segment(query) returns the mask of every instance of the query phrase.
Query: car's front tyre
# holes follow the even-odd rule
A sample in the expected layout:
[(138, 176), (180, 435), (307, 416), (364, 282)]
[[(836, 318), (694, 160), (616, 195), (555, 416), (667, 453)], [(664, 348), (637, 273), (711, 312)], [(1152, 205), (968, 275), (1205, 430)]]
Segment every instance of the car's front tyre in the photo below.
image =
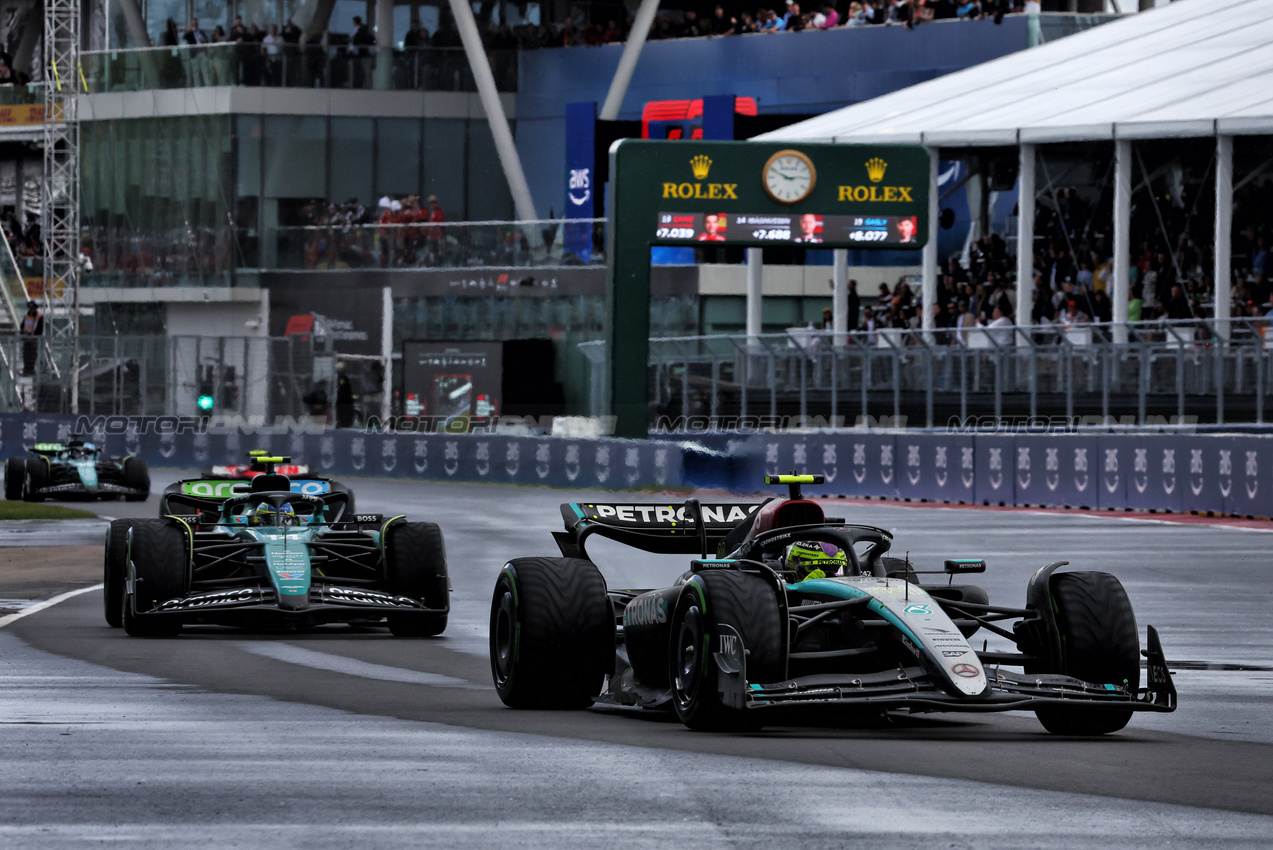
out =
[(734, 636), (727, 627), (737, 633), (746, 651), (746, 682), (769, 683), (783, 678), (782, 621), (775, 587), (756, 574), (730, 571), (710, 571), (696, 574), (686, 582), (677, 601), (671, 625), (670, 674), (673, 706), (679, 719), (688, 727), (697, 731), (741, 731), (759, 728), (761, 724), (756, 715), (725, 705), (718, 690), (720, 670), (712, 654), (722, 649), (722, 635)]
[(188, 551), (185, 535), (175, 521), (162, 519), (135, 520), (129, 536), (128, 556), (133, 582), (133, 591), (129, 593), (126, 587), (121, 600), (123, 629), (131, 637), (169, 637), (177, 635), (181, 629), (181, 622), (171, 619), (155, 619), (144, 616), (167, 600), (181, 597), (185, 592), (185, 585)]
[(106, 532), (103, 577), (103, 590), (104, 612), (106, 622), (113, 628), (120, 628), (123, 624), (123, 601), (128, 563), (128, 533), (134, 521), (130, 519), (116, 519), (109, 524)]
[[(1140, 646), (1134, 613), (1124, 588), (1115, 576), (1103, 572), (1069, 572), (1052, 575), (1050, 588), (1061, 642), (1062, 668), (1055, 672), (1098, 685), (1111, 684), (1136, 692), (1140, 682)], [(1103, 735), (1121, 730), (1128, 724), (1133, 712), (1129, 710), (1068, 708), (1038, 708), (1035, 715), (1048, 731), (1058, 735), (1077, 736)]]
[(441, 634), (447, 626), (449, 603), (449, 590), (445, 544), (439, 525), (426, 522), (396, 522), (387, 528), (385, 544), (387, 585), (390, 592), (422, 602), (427, 608), (442, 609), (442, 613), (421, 614), (389, 613), (387, 617), (391, 633), (397, 637), (429, 637)]

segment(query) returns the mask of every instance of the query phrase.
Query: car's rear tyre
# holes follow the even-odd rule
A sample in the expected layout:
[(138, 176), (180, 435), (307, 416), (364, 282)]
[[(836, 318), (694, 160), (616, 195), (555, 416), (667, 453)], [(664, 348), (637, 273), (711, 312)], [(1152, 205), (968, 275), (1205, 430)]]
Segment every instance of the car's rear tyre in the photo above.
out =
[[(1051, 579), (1051, 591), (1061, 643), (1062, 668), (1056, 672), (1096, 684), (1115, 684), (1135, 691), (1140, 685), (1140, 645), (1133, 609), (1122, 585), (1113, 575), (1101, 572), (1070, 572), (1054, 574)], [(1044, 708), (1036, 710), (1036, 717), (1050, 733), (1072, 736), (1092, 736), (1115, 732), (1127, 726), (1133, 712), (1129, 710), (1108, 710), (1073, 708)]]
[(131, 529), (128, 558), (133, 578), (134, 592), (129, 594), (126, 588), (122, 600), (122, 625), (127, 634), (134, 637), (168, 637), (177, 635), (182, 627), (179, 621), (166, 619), (148, 619), (144, 615), (166, 600), (182, 596), (185, 590), (188, 550), (184, 533), (175, 521), (159, 519), (136, 520)]
[(139, 494), (135, 495), (130, 494), (125, 497), (127, 501), (145, 501), (149, 498), (151, 484), (147, 465), (144, 459), (137, 457), (129, 457), (124, 460), (122, 468), (123, 481), (126, 487), (143, 491)]
[(128, 532), (134, 521), (130, 519), (116, 519), (108, 525), (105, 542), (103, 588), (104, 613), (106, 621), (112, 628), (120, 628), (123, 624), (123, 601), (128, 560)]
[(4, 486), (6, 499), (12, 501), (22, 500), (23, 496), (23, 488), (26, 462), (24, 458), (8, 458), (5, 464), (5, 479)]
[(45, 497), (38, 492), (48, 483), (49, 471), (47, 459), (41, 456), (37, 456), (24, 463), (25, 475), (21, 499), (31, 502), (38, 502), (43, 501)]
[[(449, 592), (445, 544), (439, 525), (426, 522), (397, 522), (388, 527), (385, 543), (387, 584), (390, 592), (423, 602), (426, 607), (436, 609), (449, 609)], [(390, 631), (396, 637), (422, 637), (439, 635), (446, 629), (448, 614), (412, 615), (389, 613), (387, 618)]]
[(731, 571), (712, 571), (696, 574), (685, 584), (675, 607), (671, 626), (670, 673), (673, 706), (679, 719), (688, 727), (697, 731), (741, 731), (760, 728), (762, 724), (757, 715), (724, 705), (718, 690), (719, 669), (713, 658), (725, 625), (736, 629), (746, 651), (746, 683), (768, 683), (780, 680), (784, 674), (781, 615), (775, 587), (758, 575)]
[(578, 709), (590, 706), (603, 687), (605, 677), (614, 671), (615, 645), (615, 619), (604, 579), (594, 563), (578, 558), (531, 557), (515, 559), (507, 563), (499, 575), (492, 600), (489, 636), (492, 672), (497, 692), (507, 706), (520, 709)]

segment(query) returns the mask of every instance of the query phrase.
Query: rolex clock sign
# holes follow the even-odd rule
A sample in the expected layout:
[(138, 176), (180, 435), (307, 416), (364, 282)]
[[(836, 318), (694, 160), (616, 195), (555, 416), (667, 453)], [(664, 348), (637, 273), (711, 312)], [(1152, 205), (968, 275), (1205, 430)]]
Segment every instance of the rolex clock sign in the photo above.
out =
[(607, 237), (608, 277), (608, 413), (616, 417), (617, 437), (645, 437), (647, 428), (650, 247), (657, 245), (710, 247), (722, 245), (914, 250), (924, 247), (929, 231), (930, 155), (923, 146), (810, 144), (691, 140), (657, 141), (624, 139), (611, 146)]
[(687, 244), (713, 242), (753, 246), (787, 243), (852, 248), (922, 248), (927, 237), (929, 156), (923, 147), (891, 145), (800, 145), (745, 142), (660, 141), (624, 140), (612, 148), (612, 234), (621, 240), (636, 239), (649, 244)]

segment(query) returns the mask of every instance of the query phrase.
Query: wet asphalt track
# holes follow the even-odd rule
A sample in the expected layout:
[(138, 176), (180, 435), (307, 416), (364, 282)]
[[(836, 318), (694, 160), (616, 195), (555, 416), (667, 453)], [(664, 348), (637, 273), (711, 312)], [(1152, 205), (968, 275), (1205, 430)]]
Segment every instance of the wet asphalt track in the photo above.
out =
[[(1141, 625), (1156, 624), (1176, 668), (1182, 708), (1173, 715), (1141, 715), (1121, 734), (1091, 741), (1048, 736), (1030, 715), (926, 716), (866, 727), (784, 727), (749, 736), (700, 735), (672, 722), (608, 714), (516, 712), (502, 708), (488, 682), (486, 610), (495, 573), (508, 556), (553, 553), (548, 531), (559, 527), (558, 502), (590, 497), (545, 489), (355, 481), (360, 509), (438, 521), (446, 534), (454, 590), (451, 624), (439, 640), (395, 640), (380, 632), (334, 627), (299, 635), (248, 635), (215, 628), (190, 628), (175, 640), (131, 640), (102, 621), (98, 592), (77, 597), (0, 628), (0, 842), (42, 847), (119, 840), (158, 847), (198, 839), (225, 846), (346, 846), (356, 839), (377, 846), (630, 846), (680, 844), (908, 847), (1269, 846), (1273, 830), (1273, 590), (1269, 532), (1074, 515), (849, 504), (828, 511), (892, 529), (921, 569), (949, 555), (985, 555), (991, 568), (981, 579), (995, 601), (1019, 605), (1032, 569), (1055, 559), (1116, 573), (1127, 587)], [(613, 567), (600, 546), (591, 549), (612, 586), (654, 586), (683, 570), (683, 559), (644, 557)], [(100, 505), (104, 515), (152, 515), (153, 503)], [(155, 473), (156, 490), (172, 478)]]

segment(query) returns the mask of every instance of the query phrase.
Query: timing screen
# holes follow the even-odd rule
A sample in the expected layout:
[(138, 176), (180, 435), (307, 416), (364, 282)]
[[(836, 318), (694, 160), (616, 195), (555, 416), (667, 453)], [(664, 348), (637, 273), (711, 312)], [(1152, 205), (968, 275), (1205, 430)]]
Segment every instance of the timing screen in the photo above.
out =
[(716, 242), (730, 244), (785, 243), (823, 244), (862, 247), (874, 245), (893, 247), (917, 243), (917, 218), (913, 216), (790, 215), (715, 213), (679, 213), (659, 212), (655, 238), (658, 242)]

